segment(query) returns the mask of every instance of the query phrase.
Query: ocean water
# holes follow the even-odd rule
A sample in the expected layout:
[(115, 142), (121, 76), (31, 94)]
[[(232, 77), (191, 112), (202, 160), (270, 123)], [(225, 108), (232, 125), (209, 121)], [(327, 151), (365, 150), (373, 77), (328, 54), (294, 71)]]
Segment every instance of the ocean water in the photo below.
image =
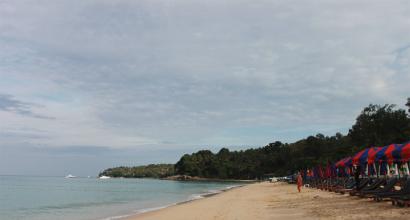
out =
[(181, 202), (199, 198), (205, 194), (219, 191), (230, 187), (239, 185), (239, 183), (229, 182), (184, 182), (149, 179), (110, 179), (82, 178), (46, 177), (8, 176), (0, 176), (0, 220), (22, 220), (26, 219), (37, 220), (81, 220), (120, 219), (130, 215), (148, 211), (175, 204)]

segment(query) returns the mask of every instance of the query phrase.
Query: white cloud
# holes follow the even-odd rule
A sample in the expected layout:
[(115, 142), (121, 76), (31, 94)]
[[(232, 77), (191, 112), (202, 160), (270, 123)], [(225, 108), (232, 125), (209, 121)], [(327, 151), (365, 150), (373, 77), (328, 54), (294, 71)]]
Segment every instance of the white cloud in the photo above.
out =
[[(27, 138), (9, 136), (6, 142), (29, 142), (33, 144), (62, 146), (77, 145), (124, 147), (174, 144), (184, 146), (207, 144), (223, 145), (264, 144), (275, 138), (290, 141), (311, 134), (313, 127), (324, 133), (334, 132), (336, 126), (345, 131), (351, 124), (361, 108), (370, 103), (404, 103), (408, 92), (410, 54), (409, 3), (405, 1), (388, 2), (384, 1), (272, 1), (208, 1), (204, 2), (182, 1), (83, 1), (79, 2), (43, 0), (39, 1), (1, 1), (0, 9), (0, 93), (12, 95), (16, 100), (38, 104), (43, 107), (33, 109), (37, 114), (55, 118), (55, 120), (44, 120), (1, 112), (1, 129), (5, 132), (25, 128), (42, 130), (33, 133), (45, 138), (30, 138), (31, 132), (22, 132)], [(279, 136), (272, 137), (268, 134), (249, 136), (234, 132), (233, 127), (268, 129)], [(295, 129), (305, 126), (305, 130)]]

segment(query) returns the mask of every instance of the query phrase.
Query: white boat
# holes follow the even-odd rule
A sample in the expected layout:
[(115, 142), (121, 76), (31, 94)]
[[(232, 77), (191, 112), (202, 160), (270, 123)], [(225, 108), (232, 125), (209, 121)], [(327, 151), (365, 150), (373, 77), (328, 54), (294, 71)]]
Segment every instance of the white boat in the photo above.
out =
[(99, 179), (110, 179), (112, 177), (106, 176), (100, 176)]
[(66, 176), (64, 177), (66, 178), (76, 178), (76, 176), (70, 174)]

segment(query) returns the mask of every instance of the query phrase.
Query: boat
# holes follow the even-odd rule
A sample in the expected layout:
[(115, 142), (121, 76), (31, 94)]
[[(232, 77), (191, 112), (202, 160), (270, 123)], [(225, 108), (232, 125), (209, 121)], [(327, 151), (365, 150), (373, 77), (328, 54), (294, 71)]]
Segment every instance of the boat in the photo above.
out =
[(106, 176), (102, 175), (104, 176), (100, 176), (99, 179), (110, 179), (112, 177)]
[(66, 176), (64, 177), (66, 178), (76, 178), (76, 176), (70, 174)]

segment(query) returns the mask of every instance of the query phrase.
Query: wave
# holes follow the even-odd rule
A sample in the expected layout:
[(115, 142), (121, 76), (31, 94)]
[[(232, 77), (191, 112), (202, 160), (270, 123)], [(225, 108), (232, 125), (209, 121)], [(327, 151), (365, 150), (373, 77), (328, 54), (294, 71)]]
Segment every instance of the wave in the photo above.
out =
[(196, 200), (201, 199), (215, 195), (220, 194), (220, 193), (236, 188), (244, 186), (242, 185), (234, 185), (232, 186), (228, 186), (220, 190), (212, 189), (214, 190), (209, 190), (206, 192), (199, 194), (192, 194), (185, 200), (180, 202), (168, 204), (168, 205), (149, 208), (147, 208), (136, 210), (133, 213), (129, 214), (114, 216), (106, 218), (100, 219), (103, 220), (118, 220), (125, 219), (132, 216), (141, 214), (145, 213), (159, 210), (173, 206), (177, 205), (191, 202)]
[(101, 219), (102, 220), (111, 220), (124, 219), (129, 217), (135, 214), (127, 214), (125, 215), (121, 215), (109, 217)]
[(150, 208), (140, 209), (133, 212), (133, 213), (121, 215), (113, 216), (101, 219), (99, 220), (118, 220), (125, 219), (129, 217), (141, 214), (148, 212), (150, 212), (166, 208), (172, 206), (179, 204), (177, 203), (173, 203), (175, 204), (170, 204), (165, 206), (161, 206)]

